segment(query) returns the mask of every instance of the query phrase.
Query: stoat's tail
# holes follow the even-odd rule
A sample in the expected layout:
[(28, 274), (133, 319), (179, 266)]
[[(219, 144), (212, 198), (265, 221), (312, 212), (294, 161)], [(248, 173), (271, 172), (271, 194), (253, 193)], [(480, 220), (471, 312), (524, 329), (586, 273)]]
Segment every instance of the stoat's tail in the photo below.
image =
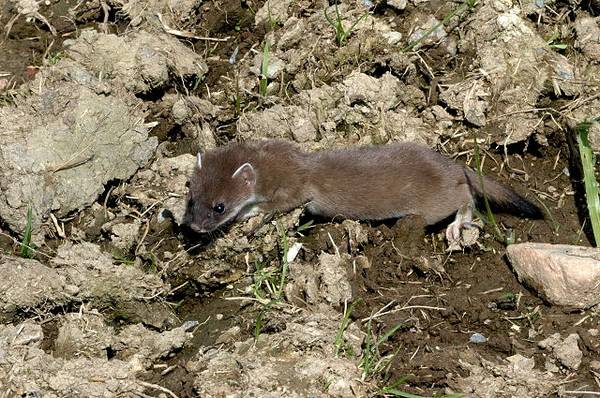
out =
[(474, 195), (478, 199), (483, 199), (484, 190), (489, 202), (495, 205), (499, 210), (517, 214), (524, 217), (536, 219), (544, 218), (544, 215), (540, 208), (507, 186), (498, 182), (491, 178), (483, 175), (483, 188), (482, 188), (479, 175), (471, 169), (465, 169), (465, 174)]

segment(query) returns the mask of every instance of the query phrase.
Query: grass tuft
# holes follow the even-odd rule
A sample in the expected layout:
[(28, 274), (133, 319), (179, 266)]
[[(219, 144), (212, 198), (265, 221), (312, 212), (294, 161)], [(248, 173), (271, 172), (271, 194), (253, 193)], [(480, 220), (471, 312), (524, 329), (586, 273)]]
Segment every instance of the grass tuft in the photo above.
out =
[(261, 304), (261, 308), (255, 320), (254, 337), (257, 341), (262, 330), (266, 316), (273, 306), (282, 300), (283, 296), (289, 268), (288, 258), (289, 246), (289, 242), (286, 231), (278, 222), (277, 228), (281, 250), (281, 269), (276, 269), (273, 267), (265, 267), (263, 263), (259, 261), (255, 262), (256, 269), (254, 276), (254, 281), (252, 288), (255, 299)]
[(556, 31), (555, 31), (545, 38), (546, 42), (549, 46), (551, 48), (554, 50), (564, 50), (569, 46), (565, 43), (562, 43), (556, 40), (560, 39), (560, 32)]
[(492, 226), (495, 236), (502, 242), (506, 244), (507, 242), (507, 238), (502, 232), (491, 209), (490, 203), (484, 187), (484, 181), (482, 168), (480, 156), (480, 150), (479, 145), (475, 139), (474, 159), (476, 165), (476, 169), (480, 184), (485, 208), (486, 213), (486, 217), (483, 217), (484, 221)]
[(282, 250), (281, 256), (282, 266), (279, 283), (279, 287), (275, 296), (276, 300), (280, 300), (283, 295), (283, 291), (285, 286), (289, 265), (288, 261), (289, 243), (288, 238), (285, 229), (277, 222), (277, 230), (279, 234), (280, 238), (280, 243)]
[(382, 357), (380, 351), (380, 345), (384, 343), (402, 327), (404, 323), (399, 323), (391, 328), (379, 338), (374, 339), (372, 331), (372, 320), (370, 319), (367, 324), (367, 331), (363, 350), (363, 354), (359, 366), (362, 371), (362, 376), (363, 380), (374, 376), (383, 372), (397, 354), (401, 347), (398, 347), (394, 353), (388, 356)]
[(26, 225), (23, 233), (23, 237), (20, 245), (21, 247), (20, 252), (20, 256), (24, 258), (32, 258), (35, 253), (35, 249), (33, 248), (31, 243), (33, 218), (31, 205), (28, 207)]
[(327, 8), (324, 9), (324, 14), (327, 21), (334, 29), (336, 34), (336, 42), (339, 48), (340, 47), (344, 46), (347, 42), (349, 36), (360, 21), (361, 21), (369, 15), (369, 11), (366, 12), (353, 22), (353, 23), (348, 30), (345, 30), (342, 19), (341, 15), (340, 15), (337, 2), (335, 4), (335, 21), (327, 14)]
[(268, 80), (269, 54), (270, 50), (269, 42), (265, 41), (263, 44), (262, 53), (261, 70), (261, 74), (259, 86), (259, 93), (262, 97), (266, 97), (267, 94)]
[(459, 6), (448, 14), (446, 16), (442, 21), (435, 25), (421, 36), (421, 37), (415, 40), (402, 49), (401, 52), (407, 52), (412, 50), (420, 43), (428, 37), (434, 32), (441, 26), (445, 26), (454, 16), (462, 14), (466, 11), (471, 11), (479, 2), (479, 0), (465, 0)]
[(65, 55), (63, 52), (59, 51), (55, 52), (49, 53), (46, 61), (49, 66), (56, 65)]
[(360, 299), (352, 303), (349, 307), (345, 302), (344, 313), (337, 332), (334, 345), (335, 345), (335, 356), (339, 357), (341, 352), (343, 351), (347, 354), (348, 358), (354, 354), (350, 351), (348, 346), (347, 348), (344, 343), (343, 335), (348, 326), (350, 322), (350, 317), (354, 309), (354, 306), (358, 303)]
[[(600, 197), (598, 183), (596, 176), (596, 160), (593, 152), (590, 146), (588, 138), (589, 130), (592, 123), (587, 121), (578, 125), (577, 130), (577, 139), (583, 171), (586, 196), (587, 207), (596, 247), (600, 246)], [(593, 120), (594, 122), (600, 121), (600, 117)]]

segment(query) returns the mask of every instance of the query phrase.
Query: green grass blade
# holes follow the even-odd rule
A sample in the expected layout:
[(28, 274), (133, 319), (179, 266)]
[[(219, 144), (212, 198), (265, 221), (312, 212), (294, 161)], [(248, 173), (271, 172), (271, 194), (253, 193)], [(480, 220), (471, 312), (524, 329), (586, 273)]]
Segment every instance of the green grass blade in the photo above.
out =
[(398, 331), (404, 324), (403, 322), (397, 324), (390, 329), (382, 336), (377, 340), (376, 345), (378, 346), (384, 342)]
[(324, 9), (324, 14), (327, 21), (333, 28), (337, 30), (336, 24), (334, 22), (329, 16), (327, 13), (327, 8)]
[[(423, 396), (409, 393), (400, 390), (389, 388), (383, 388), (382, 393), (398, 397), (409, 398), (428, 398)], [(450, 394), (452, 395), (448, 395), (436, 396), (436, 398), (460, 398), (463, 396), (459, 394)]]
[(282, 249), (282, 267), (280, 279), (276, 299), (280, 299), (283, 295), (286, 280), (289, 267), (288, 260), (287, 260), (289, 249), (289, 243), (286, 231), (278, 222), (277, 227), (280, 237), (280, 242)]
[(356, 20), (350, 27), (346, 33), (345, 31), (344, 39), (347, 40), (347, 38), (355, 28), (357, 25), (359, 23), (369, 15), (369, 12), (367, 11)]
[(498, 225), (494, 215), (491, 208), (487, 195), (485, 191), (483, 173), (481, 165), (479, 145), (475, 139), (474, 159), (476, 164), (479, 181), (480, 184), (486, 212), (487, 221), (492, 225), (494, 232), (496, 236), (501, 242), (506, 243), (506, 238), (501, 231)]
[(579, 125), (577, 129), (577, 140), (580, 154), (584, 177), (584, 182), (588, 212), (592, 227), (596, 247), (600, 246), (600, 197), (598, 185), (595, 174), (595, 166), (596, 160), (593, 152), (589, 144), (588, 135), (591, 122), (584, 122)]
[(265, 41), (263, 48), (263, 55), (261, 65), (261, 78), (259, 86), (259, 91), (261, 96), (265, 97), (267, 93), (268, 79), (269, 54), (269, 42)]
[(476, 1), (466, 0), (454, 10), (447, 15), (442, 21), (436, 24), (431, 28), (427, 31), (419, 38), (410, 43), (400, 51), (403, 52), (407, 52), (412, 50), (416, 46), (428, 37), (434, 32), (441, 26), (445, 26), (454, 16), (461, 14), (466, 10), (470, 10), (476, 6), (478, 2)]
[(25, 229), (23, 233), (23, 238), (21, 242), (21, 246), (20, 253), (21, 257), (26, 258), (32, 258), (35, 251), (31, 246), (32, 224), (33, 219), (31, 206), (28, 206), (27, 217)]
[(354, 302), (349, 306), (346, 307), (336, 335), (335, 342), (335, 356), (338, 357), (343, 347), (343, 333), (347, 328), (350, 322), (350, 317), (354, 309), (355, 305), (359, 303), (360, 299)]

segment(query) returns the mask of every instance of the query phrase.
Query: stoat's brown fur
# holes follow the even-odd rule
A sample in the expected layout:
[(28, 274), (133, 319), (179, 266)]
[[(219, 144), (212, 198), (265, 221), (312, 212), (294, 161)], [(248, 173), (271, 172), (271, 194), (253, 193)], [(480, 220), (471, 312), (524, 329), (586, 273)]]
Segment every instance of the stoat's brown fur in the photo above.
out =
[[(303, 205), (313, 214), (329, 217), (340, 217), (367, 220), (378, 220), (413, 215), (422, 215), (428, 224), (434, 224), (456, 213), (456, 220), (447, 227), (447, 236), (450, 241), (458, 239), (461, 227), (471, 221), (474, 200), (484, 194), (476, 173), (423, 146), (412, 143), (404, 143), (339, 150), (304, 152), (293, 143), (281, 140), (265, 140), (230, 144), (198, 155), (198, 163), (191, 177), (185, 222), (198, 232), (211, 232), (228, 221), (243, 219), (258, 212), (285, 212)], [(541, 217), (541, 209), (508, 187), (484, 176), (484, 187), (488, 199), (508, 210), (525, 216), (537, 218)]]

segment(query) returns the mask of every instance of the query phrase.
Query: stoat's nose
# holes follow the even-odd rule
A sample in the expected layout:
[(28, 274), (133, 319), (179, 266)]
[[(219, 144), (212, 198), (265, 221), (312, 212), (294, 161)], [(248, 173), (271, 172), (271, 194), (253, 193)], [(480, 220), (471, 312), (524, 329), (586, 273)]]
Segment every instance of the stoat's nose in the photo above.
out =
[(201, 227), (197, 224), (195, 223), (191, 223), (193, 224), (190, 224), (191, 229), (195, 231), (195, 232), (202, 233), (206, 233), (207, 231), (207, 230)]

